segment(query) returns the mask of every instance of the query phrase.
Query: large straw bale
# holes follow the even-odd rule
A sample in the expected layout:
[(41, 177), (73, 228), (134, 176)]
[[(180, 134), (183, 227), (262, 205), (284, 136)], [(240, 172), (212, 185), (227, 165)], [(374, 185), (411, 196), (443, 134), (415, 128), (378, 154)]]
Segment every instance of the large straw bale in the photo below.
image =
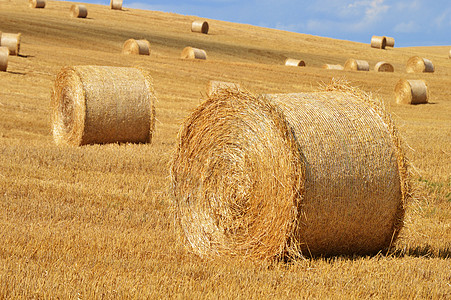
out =
[(305, 66), (305, 62), (302, 60), (290, 58), (287, 58), (285, 61), (285, 65), (288, 66)]
[(394, 72), (394, 68), (392, 64), (388, 63), (389, 62), (380, 61), (375, 65), (374, 70), (377, 72)]
[(32, 8), (45, 8), (46, 4), (46, 0), (29, 0), (29, 6)]
[(7, 70), (9, 54), (9, 49), (6, 47), (0, 47), (0, 71), (5, 71)]
[(210, 96), (211, 96), (218, 91), (224, 89), (228, 89), (239, 90), (241, 85), (233, 82), (218, 81), (216, 80), (211, 80), (207, 86), (207, 95)]
[(428, 88), (426, 82), (423, 80), (412, 80), (400, 79), (395, 87), (395, 92), (396, 102), (399, 104), (422, 104), (428, 102)]
[(388, 248), (396, 239), (403, 224), (404, 206), (408, 191), (406, 163), (395, 128), (388, 114), (367, 94), (335, 82), (323, 91), (311, 93), (256, 96), (248, 92), (225, 89), (214, 94), (197, 108), (183, 124), (178, 137), (178, 144), (171, 168), (171, 190), (176, 204), (177, 218), (187, 242), (194, 252), (204, 257), (227, 255), (264, 259), (286, 256), (306, 255), (371, 254)]
[(110, 8), (114, 10), (121, 10), (122, 8), (123, 1), (121, 0), (110, 0)]
[(406, 69), (407, 74), (408, 73), (415, 73), (430, 72), (434, 72), (434, 66), (432, 62), (428, 59), (417, 56), (415, 56), (410, 58), (407, 62)]
[(369, 71), (369, 63), (366, 61), (362, 60), (358, 60), (351, 58), (346, 61), (344, 66), (344, 70), (350, 70), (365, 71)]
[(209, 28), (209, 23), (203, 20), (196, 20), (192, 22), (191, 30), (192, 32), (196, 32), (201, 33), (208, 34)]
[(322, 68), (327, 69), (338, 70), (342, 70), (344, 69), (343, 66), (342, 66), (338, 64), (324, 64), (322, 67)]
[(451, 58), (451, 48), (449, 51), (449, 58)]
[(82, 5), (77, 5), (75, 4), (71, 6), (70, 11), (70, 15), (75, 18), (86, 18), (88, 14), (88, 12), (86, 6)]
[(129, 39), (124, 43), (122, 53), (125, 54), (146, 55), (150, 55), (150, 45), (149, 41), (145, 40), (141, 40)]
[(205, 51), (201, 49), (190, 47), (185, 47), (182, 52), (181, 54), (181, 58), (188, 59), (203, 59), (203, 60), (207, 59), (207, 55)]
[(155, 98), (150, 75), (143, 71), (136, 68), (97, 66), (75, 66), (63, 68), (58, 74), (54, 85), (51, 104), (52, 112), (53, 135), (56, 144), (65, 144), (76, 145), (112, 143), (118, 142), (147, 143), (151, 141), (155, 120), (155, 110), (154, 106)]
[(392, 37), (386, 37), (386, 47), (394, 47), (395, 43), (395, 39)]
[(371, 47), (374, 48), (385, 49), (386, 45), (386, 37), (382, 36), (372, 36), (371, 41)]
[(14, 33), (3, 33), (1, 34), (0, 45), (3, 47), (7, 47), (9, 50), (9, 55), (17, 55), (19, 54), (21, 38), (21, 33), (16, 34)]

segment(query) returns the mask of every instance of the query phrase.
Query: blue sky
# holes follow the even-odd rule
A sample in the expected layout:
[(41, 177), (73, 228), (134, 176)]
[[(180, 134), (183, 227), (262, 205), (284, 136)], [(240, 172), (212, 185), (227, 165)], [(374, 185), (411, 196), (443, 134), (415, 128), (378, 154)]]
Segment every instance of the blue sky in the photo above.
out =
[[(355, 0), (351, 1), (333, 0), (318, 1), (272, 0), (199, 0), (192, 1), (174, 0), (124, 0), (124, 7), (171, 12), (239, 23), (243, 23), (272, 28), (360, 42), (369, 43), (372, 35), (382, 35), (395, 37), (397, 47), (408, 46), (420, 46), (451, 45), (451, 0)], [(109, 0), (84, 0), (91, 3), (109, 4)]]

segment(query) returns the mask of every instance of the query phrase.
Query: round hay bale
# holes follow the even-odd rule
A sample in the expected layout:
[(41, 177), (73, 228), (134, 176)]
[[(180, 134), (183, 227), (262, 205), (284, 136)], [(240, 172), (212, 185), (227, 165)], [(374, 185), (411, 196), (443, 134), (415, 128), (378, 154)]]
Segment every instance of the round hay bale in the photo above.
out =
[(99, 66), (75, 66), (63, 68), (58, 74), (54, 85), (51, 102), (52, 115), (53, 135), (56, 144), (82, 145), (89, 144), (120, 143), (124, 142), (137, 143), (151, 143), (155, 122), (155, 110), (154, 106), (155, 98), (150, 75), (136, 68)]
[(0, 45), (3, 47), (7, 47), (9, 50), (9, 55), (19, 55), (21, 37), (21, 33), (16, 34), (12, 33), (3, 33), (1, 34)]
[(434, 66), (432, 62), (428, 59), (419, 57), (420, 56), (415, 56), (410, 58), (407, 62), (406, 69), (407, 74), (408, 73), (415, 73), (430, 72), (434, 72)]
[(130, 39), (124, 42), (122, 53), (124, 54), (145, 55), (150, 55), (150, 43), (146, 40), (140, 40)]
[(302, 60), (294, 59), (290, 58), (287, 58), (285, 61), (285, 65), (288, 66), (305, 66), (305, 62)]
[(394, 66), (389, 63), (382, 61), (380, 62), (379, 62), (375, 65), (374, 70), (377, 72), (394, 72)]
[(353, 89), (333, 89), (314, 93), (257, 96), (243, 91), (220, 90), (199, 106), (183, 124), (178, 136), (178, 144), (171, 168), (171, 190), (176, 206), (177, 218), (187, 242), (194, 252), (204, 257), (227, 255), (264, 259), (301, 254), (309, 256), (325, 255), (372, 254), (388, 248), (396, 238), (403, 224), (404, 202), (407, 195), (406, 164), (397, 134), (389, 116), (368, 96)]
[[(451, 60), (451, 48), (449, 51), (449, 57)], [(0, 34), (1, 36), (1, 32)]]
[(221, 81), (211, 80), (207, 86), (207, 95), (210, 96), (217, 92), (219, 90), (226, 89), (239, 90), (240, 88), (240, 84), (235, 83), (231, 82), (227, 82)]
[(371, 41), (371, 47), (374, 48), (385, 49), (386, 45), (386, 37), (382, 36), (372, 36)]
[(194, 32), (202, 33), (204, 34), (208, 34), (209, 28), (209, 23), (203, 20), (196, 20), (192, 22), (191, 31)]
[(343, 66), (342, 66), (338, 64), (324, 64), (322, 67), (322, 68), (327, 69), (338, 70), (342, 70), (344, 69)]
[(203, 60), (207, 59), (207, 55), (205, 51), (201, 49), (190, 47), (185, 47), (182, 52), (181, 54), (181, 58), (188, 59), (203, 59)]
[(395, 39), (392, 37), (386, 37), (386, 47), (394, 47), (395, 43)]
[(395, 87), (395, 92), (396, 102), (399, 104), (423, 104), (428, 102), (428, 88), (426, 82), (423, 80), (412, 80), (400, 79)]
[(82, 5), (77, 5), (75, 4), (71, 6), (70, 11), (70, 15), (75, 18), (86, 18), (88, 13), (86, 6)]
[(6, 47), (0, 47), (0, 71), (7, 71), (8, 60), (9, 56), (9, 49)]
[(110, 8), (114, 10), (121, 10), (122, 8), (123, 1), (121, 0), (110, 0)]
[(29, 0), (29, 6), (32, 8), (45, 8), (46, 4), (46, 1), (44, 0)]
[(344, 66), (344, 70), (350, 70), (365, 71), (369, 71), (369, 63), (366, 61), (362, 60), (358, 60), (351, 58), (346, 61)]

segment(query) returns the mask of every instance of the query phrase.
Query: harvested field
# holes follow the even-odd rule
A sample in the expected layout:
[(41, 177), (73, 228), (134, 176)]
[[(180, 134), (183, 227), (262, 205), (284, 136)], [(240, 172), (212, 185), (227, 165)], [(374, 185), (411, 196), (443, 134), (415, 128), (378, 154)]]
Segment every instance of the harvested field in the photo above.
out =
[[(450, 277), (451, 233), (451, 161), (449, 148), (451, 133), (451, 102), (449, 46), (393, 48), (384, 51), (373, 49), (366, 43), (351, 42), (214, 20), (208, 35), (191, 33), (189, 28), (194, 16), (131, 9), (112, 11), (108, 5), (86, 5), (90, 16), (85, 19), (69, 18), (68, 13), (73, 2), (48, 1), (45, 10), (29, 9), (27, 1), (0, 1), (1, 32), (22, 33), (20, 56), (9, 55), (8, 70), (0, 73), (0, 225), (0, 298), (138, 298), (283, 298), (353, 298), (446, 299), (451, 297)], [(233, 81), (258, 94), (301, 93), (313, 92), (320, 83), (344, 76), (353, 85), (381, 99), (394, 120), (401, 137), (406, 143), (406, 155), (413, 166), (411, 170), (413, 200), (407, 202), (403, 227), (392, 252), (369, 256), (338, 257), (273, 261), (251, 261), (238, 258), (205, 260), (191, 253), (174, 221), (176, 210), (169, 194), (170, 178), (170, 161), (177, 146), (177, 134), (183, 121), (205, 100), (205, 87), (210, 80)], [(55, 145), (52, 134), (50, 96), (57, 73), (64, 67), (81, 65), (140, 67), (151, 74), (157, 99), (155, 129), (151, 144), (112, 144), (77, 147)], [(405, 77), (426, 80), (430, 91), (427, 105), (397, 105), (394, 90), (396, 83)], [(325, 63), (343, 64), (350, 56), (365, 60), (372, 66), (382, 60), (394, 65), (395, 72), (348, 72), (321, 69)], [(130, 36), (152, 42), (152, 56), (121, 55), (123, 44)], [(413, 56), (425, 57), (434, 62), (435, 73), (405, 73), (406, 61)], [(188, 45), (205, 50), (208, 54), (208, 60), (184, 60), (179, 53)], [(287, 57), (299, 57), (309, 63), (304, 68), (288, 68), (281, 63)]]

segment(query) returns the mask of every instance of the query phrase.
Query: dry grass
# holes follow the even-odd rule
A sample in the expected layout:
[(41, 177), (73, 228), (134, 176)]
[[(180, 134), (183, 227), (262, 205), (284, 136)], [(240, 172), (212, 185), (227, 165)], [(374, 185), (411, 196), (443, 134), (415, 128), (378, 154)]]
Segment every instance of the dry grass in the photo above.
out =
[[(193, 17), (131, 9), (120, 11), (110, 10), (108, 5), (87, 5), (90, 17), (85, 20), (67, 18), (71, 3), (50, 1), (44, 10), (30, 9), (25, 1), (1, 1), (1, 32), (22, 32), (21, 56), (10, 56), (7, 72), (0, 72), (0, 238), (0, 298), (250, 298), (352, 298), (397, 299), (422, 298), (445, 299), (450, 297), (451, 215), (451, 161), (449, 148), (451, 132), (451, 95), (448, 51), (450, 47), (395, 48), (380, 52), (363, 44), (216, 21), (209, 34), (186, 34)], [(238, 259), (203, 260), (188, 252), (174, 223), (173, 208), (167, 191), (170, 183), (168, 163), (176, 146), (176, 136), (182, 122), (197, 106), (208, 81), (218, 79), (238, 83), (258, 93), (311, 92), (319, 83), (344, 75), (352, 84), (381, 97), (397, 123), (400, 134), (408, 144), (407, 155), (414, 167), (412, 174), (414, 199), (407, 204), (404, 227), (392, 253), (387, 255), (322, 258), (270, 263), (242, 261)], [(57, 147), (52, 141), (50, 93), (57, 73), (64, 65), (84, 65), (141, 66), (151, 73), (158, 100), (156, 128), (151, 145), (114, 144), (79, 147)], [(393, 89), (397, 82), (406, 77), (427, 80), (430, 90), (429, 105), (396, 105)], [(365, 59), (372, 65), (381, 60), (390, 61), (396, 69), (394, 73), (348, 72), (320, 69), (324, 63), (341, 64), (349, 57)], [(120, 54), (123, 42), (132, 36), (152, 41), (152, 56), (128, 56)], [(412, 56), (428, 57), (434, 62), (435, 73), (405, 74), (405, 62)], [(180, 52), (187, 44), (207, 50), (209, 56), (207, 61), (180, 60)], [(309, 64), (304, 68), (287, 68), (280, 63), (284, 58), (300, 56)]]

